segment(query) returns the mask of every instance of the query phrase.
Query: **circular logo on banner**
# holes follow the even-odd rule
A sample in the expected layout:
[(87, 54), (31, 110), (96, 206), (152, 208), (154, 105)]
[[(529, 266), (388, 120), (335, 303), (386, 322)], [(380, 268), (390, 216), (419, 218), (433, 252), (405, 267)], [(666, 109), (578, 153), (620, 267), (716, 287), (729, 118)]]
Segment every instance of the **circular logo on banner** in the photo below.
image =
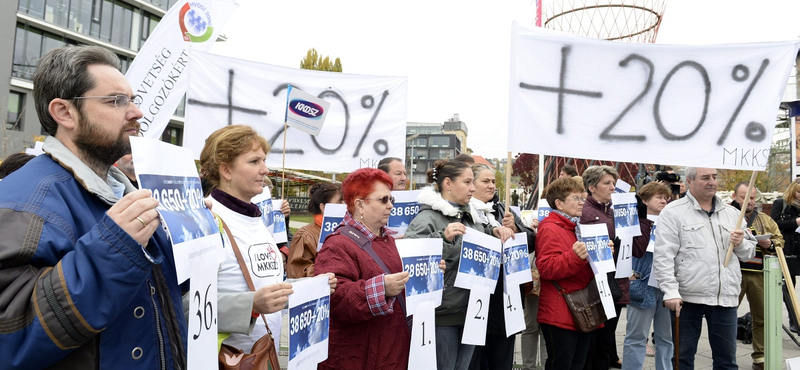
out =
[(181, 9), (179, 13), (179, 21), (180, 27), (184, 40), (188, 42), (204, 42), (210, 39), (213, 33), (213, 26), (210, 14), (205, 6), (198, 2), (187, 2)]

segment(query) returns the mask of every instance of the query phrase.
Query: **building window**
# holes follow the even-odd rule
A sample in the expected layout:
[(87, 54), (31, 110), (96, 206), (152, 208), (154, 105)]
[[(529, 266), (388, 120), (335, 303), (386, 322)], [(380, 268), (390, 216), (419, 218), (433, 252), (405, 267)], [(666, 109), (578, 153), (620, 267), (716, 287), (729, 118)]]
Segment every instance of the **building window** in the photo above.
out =
[(162, 134), (161, 139), (164, 142), (179, 146), (182, 146), (182, 137), (183, 129), (175, 127), (168, 126)]
[(153, 32), (160, 21), (160, 18), (157, 16), (143, 11), (141, 29), (141, 44), (143, 45), (147, 39)]
[[(431, 136), (430, 139), (430, 144), (429, 146), (433, 148), (438, 147), (446, 147), (450, 146), (450, 141), (448, 136)], [(433, 158), (433, 156), (430, 157)]]
[(90, 34), (92, 19), (92, 15), (96, 0), (72, 0), (70, 7), (69, 24), (68, 28), (73, 31), (87, 35)]
[(66, 45), (62, 37), (44, 32), (33, 28), (26, 29), (24, 25), (17, 24), (12, 71), (12, 76), (32, 80), (37, 65), (42, 55), (55, 48)]
[(178, 0), (144, 0), (160, 8), (165, 10), (169, 10), (174, 4), (178, 2)]
[(22, 131), (22, 127), (23, 99), (24, 94), (12, 91), (8, 94), (8, 109), (6, 121), (6, 130)]

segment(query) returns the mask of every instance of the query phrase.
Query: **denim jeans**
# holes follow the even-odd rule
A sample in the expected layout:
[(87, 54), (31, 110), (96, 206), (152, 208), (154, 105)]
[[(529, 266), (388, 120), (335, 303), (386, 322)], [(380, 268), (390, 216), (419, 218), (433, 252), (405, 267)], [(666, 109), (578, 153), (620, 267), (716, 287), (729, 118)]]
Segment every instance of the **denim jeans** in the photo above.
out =
[[(708, 338), (712, 353), (713, 370), (738, 370), (736, 359), (737, 307), (731, 307), (713, 306), (684, 302), (680, 311), (679, 338), (680, 342), (679, 365), (680, 370), (693, 370), (697, 346), (702, 330), (702, 320), (704, 315), (709, 332)], [(673, 326), (673, 338), (675, 338), (674, 328), (675, 316), (671, 314)]]
[(545, 370), (579, 370), (583, 369), (587, 356), (591, 340), (594, 336), (596, 331), (585, 333), (561, 328), (546, 324), (540, 324), (540, 328), (545, 339), (547, 354), (547, 359), (545, 362)]
[(662, 306), (663, 293), (656, 289), (656, 306), (649, 308), (641, 308), (627, 305), (627, 324), (624, 342), (622, 366), (622, 370), (638, 370), (642, 369), (646, 354), (646, 345), (652, 321), (655, 334), (655, 366), (657, 370), (669, 370), (673, 368), (672, 359), (674, 352), (674, 345), (672, 339), (670, 312), (668, 308)]
[(463, 331), (463, 326), (436, 326), (436, 346), (437, 368), (440, 370), (467, 370), (470, 364), (475, 346), (460, 343)]

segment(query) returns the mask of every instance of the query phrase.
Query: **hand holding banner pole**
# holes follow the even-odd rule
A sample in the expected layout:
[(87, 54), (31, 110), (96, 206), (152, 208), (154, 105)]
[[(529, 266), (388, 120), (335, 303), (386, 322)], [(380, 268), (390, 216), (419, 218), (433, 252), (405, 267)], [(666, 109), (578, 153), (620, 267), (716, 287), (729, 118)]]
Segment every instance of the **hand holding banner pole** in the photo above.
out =
[[(739, 217), (736, 226), (734, 230), (739, 230), (741, 226), (744, 216), (746, 212), (746, 204), (742, 204)], [(756, 177), (757, 172), (753, 170), (750, 180), (748, 188), (745, 199), (748, 199), (750, 193), (754, 187), (754, 184)], [(724, 267), (727, 267), (728, 264), (732, 255), (733, 250), (734, 246), (733, 243), (729, 243), (729, 245), (726, 256), (724, 262)]]

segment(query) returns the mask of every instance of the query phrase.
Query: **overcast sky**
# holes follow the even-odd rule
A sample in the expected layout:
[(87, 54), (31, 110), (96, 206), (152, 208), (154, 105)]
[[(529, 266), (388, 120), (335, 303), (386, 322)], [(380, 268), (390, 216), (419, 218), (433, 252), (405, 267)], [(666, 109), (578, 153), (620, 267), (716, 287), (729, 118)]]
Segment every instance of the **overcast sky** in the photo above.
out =
[[(328, 0), (286, 1), (239, 0), (240, 6), (223, 31), (229, 41), (215, 45), (213, 53), (298, 69), (300, 61), (312, 47), (322, 54), (341, 58), (345, 73), (386, 76), (407, 76), (409, 80), (407, 122), (444, 122), (457, 112), (470, 129), (467, 144), (477, 154), (486, 157), (506, 157), (510, 31), (513, 20), (530, 26), (534, 19), (535, 9), (532, 0), (479, 1), (465, 0), (408, 0), (401, 2), (357, 0), (335, 2)], [(657, 42), (675, 44), (707, 44), (797, 40), (800, 35), (800, 0), (666, 0), (666, 7)], [(554, 0), (542, 0), (546, 6)]]

